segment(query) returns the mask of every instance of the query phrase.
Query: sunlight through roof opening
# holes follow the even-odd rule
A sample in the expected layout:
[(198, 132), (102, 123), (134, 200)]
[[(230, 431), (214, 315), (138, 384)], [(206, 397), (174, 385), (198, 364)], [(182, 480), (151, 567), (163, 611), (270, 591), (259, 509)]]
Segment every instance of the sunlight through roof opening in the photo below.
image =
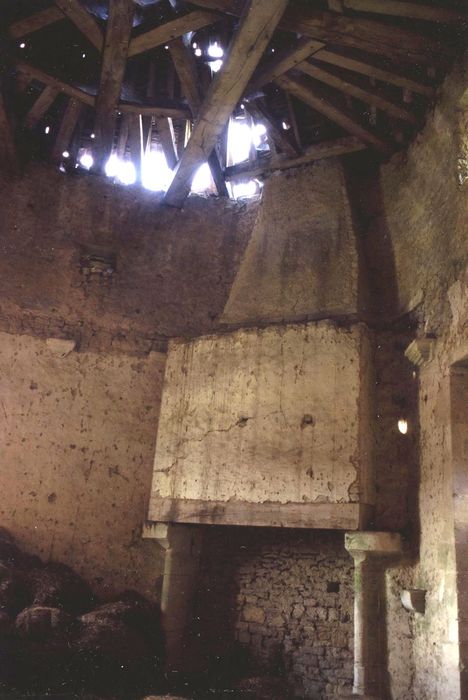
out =
[(233, 199), (245, 199), (253, 197), (259, 195), (261, 191), (261, 183), (254, 179), (246, 182), (231, 183), (231, 195)]
[(212, 58), (219, 59), (223, 57), (224, 53), (224, 52), (221, 46), (216, 41), (208, 47), (208, 52), (207, 50), (208, 55)]
[(109, 159), (105, 167), (106, 176), (114, 178), (124, 185), (130, 185), (135, 183), (137, 178), (136, 169), (134, 165), (131, 161), (119, 159), (115, 153)]
[(157, 192), (166, 192), (173, 178), (173, 173), (168, 166), (166, 159), (162, 150), (155, 150), (146, 154), (143, 160), (142, 169), (142, 184), (146, 189)]
[(208, 163), (203, 163), (198, 169), (195, 174), (192, 181), (191, 192), (198, 194), (204, 194), (215, 193), (216, 189)]
[(217, 59), (213, 61), (210, 61), (208, 64), (210, 67), (213, 73), (215, 73), (219, 71), (222, 66), (223, 62), (221, 59)]
[(249, 159), (250, 154), (253, 141), (251, 128), (244, 119), (231, 119), (228, 131), (228, 165), (234, 165)]
[(85, 151), (79, 157), (79, 163), (84, 169), (89, 170), (91, 169), (94, 163), (94, 159), (90, 153)]

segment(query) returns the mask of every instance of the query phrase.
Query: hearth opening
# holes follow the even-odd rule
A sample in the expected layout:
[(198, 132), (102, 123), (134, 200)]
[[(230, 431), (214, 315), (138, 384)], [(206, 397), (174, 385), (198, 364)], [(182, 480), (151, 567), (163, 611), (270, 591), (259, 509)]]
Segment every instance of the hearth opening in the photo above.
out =
[(255, 692), (257, 697), (282, 698), (310, 698), (325, 699), (352, 692), (353, 672), (353, 560), (344, 547), (344, 533), (336, 531), (214, 526), (205, 528), (200, 552), (197, 581), (193, 592), (192, 617), (185, 649), (190, 650), (191, 663), (206, 670), (213, 689), (243, 693)]

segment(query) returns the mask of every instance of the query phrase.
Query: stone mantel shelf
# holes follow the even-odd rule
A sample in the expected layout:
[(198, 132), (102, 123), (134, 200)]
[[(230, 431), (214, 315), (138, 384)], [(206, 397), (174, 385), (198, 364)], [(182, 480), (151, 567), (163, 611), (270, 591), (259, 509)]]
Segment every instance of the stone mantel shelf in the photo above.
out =
[(402, 554), (402, 546), (400, 534), (395, 532), (369, 531), (364, 532), (356, 532), (346, 533), (345, 538), (345, 549), (353, 556), (359, 554), (375, 554), (381, 556), (393, 556)]
[[(371, 514), (371, 507), (361, 503), (313, 503), (295, 502), (283, 503), (270, 501), (257, 503), (238, 501), (215, 501), (188, 499), (176, 499), (157, 497), (153, 495), (150, 502), (149, 521), (146, 531), (151, 532), (150, 524), (159, 522), (216, 525), (305, 528), (355, 530), (364, 527)], [(146, 537), (152, 536), (146, 533)]]

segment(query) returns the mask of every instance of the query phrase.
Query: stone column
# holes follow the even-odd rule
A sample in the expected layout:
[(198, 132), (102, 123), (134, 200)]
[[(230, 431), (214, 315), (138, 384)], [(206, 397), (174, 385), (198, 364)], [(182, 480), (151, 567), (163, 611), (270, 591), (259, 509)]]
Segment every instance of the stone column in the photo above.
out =
[(385, 632), (385, 622), (384, 571), (386, 558), (398, 556), (401, 552), (400, 534), (384, 532), (353, 532), (345, 534), (345, 547), (354, 560), (354, 673), (353, 694), (360, 697), (377, 698), (382, 697), (384, 672), (386, 663)]
[(188, 671), (191, 665), (193, 652), (189, 634), (193, 619), (193, 600), (197, 585), (200, 559), (204, 529), (200, 526), (166, 523), (149, 523), (145, 526), (143, 537), (154, 539), (165, 549), (165, 558), (161, 597), (162, 622), (165, 635), (166, 663), (166, 671)]

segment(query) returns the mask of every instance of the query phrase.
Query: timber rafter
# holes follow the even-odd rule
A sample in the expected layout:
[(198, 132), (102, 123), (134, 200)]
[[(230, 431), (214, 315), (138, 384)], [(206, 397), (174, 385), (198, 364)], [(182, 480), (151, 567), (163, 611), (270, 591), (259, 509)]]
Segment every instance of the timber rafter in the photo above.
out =
[[(37, 11), (34, 0), (30, 0), (31, 13), (23, 17), (13, 13), (8, 28), (13, 60), (9, 60), (29, 101), (22, 113), (22, 126), (35, 132), (44, 119), (53, 124), (52, 157), (57, 162), (74, 134), (82, 134), (82, 124), (92, 125), (92, 148), (95, 165), (101, 171), (109, 156), (124, 143), (132, 143), (131, 153), (137, 154), (137, 122), (140, 127), (143, 149), (152, 147), (152, 129), (175, 175), (165, 200), (175, 206), (181, 206), (190, 188), (191, 177), (203, 162), (208, 162), (219, 194), (227, 194), (226, 181), (301, 165), (316, 159), (368, 148), (387, 158), (410, 139), (417, 131), (460, 41), (464, 19), (459, 0), (447, 7), (439, 0), (328, 0), (323, 10), (307, 0), (195, 0), (177, 5), (166, 0), (142, 8), (132, 0), (109, 0), (109, 16), (93, 14), (82, 0), (52, 0), (49, 7)], [(249, 161), (227, 168), (227, 125), (232, 115), (248, 124), (264, 124), (269, 152), (251, 147)], [(66, 61), (35, 61), (45, 36), (55, 31), (59, 45), (63, 31), (77, 40), (76, 55), (94, 61), (94, 68), (81, 73), (78, 65), (67, 74)], [(223, 50), (221, 71), (215, 73), (209, 45), (215, 38)], [(61, 77), (53, 77), (59, 65)], [(124, 133), (132, 125), (131, 138)]]

